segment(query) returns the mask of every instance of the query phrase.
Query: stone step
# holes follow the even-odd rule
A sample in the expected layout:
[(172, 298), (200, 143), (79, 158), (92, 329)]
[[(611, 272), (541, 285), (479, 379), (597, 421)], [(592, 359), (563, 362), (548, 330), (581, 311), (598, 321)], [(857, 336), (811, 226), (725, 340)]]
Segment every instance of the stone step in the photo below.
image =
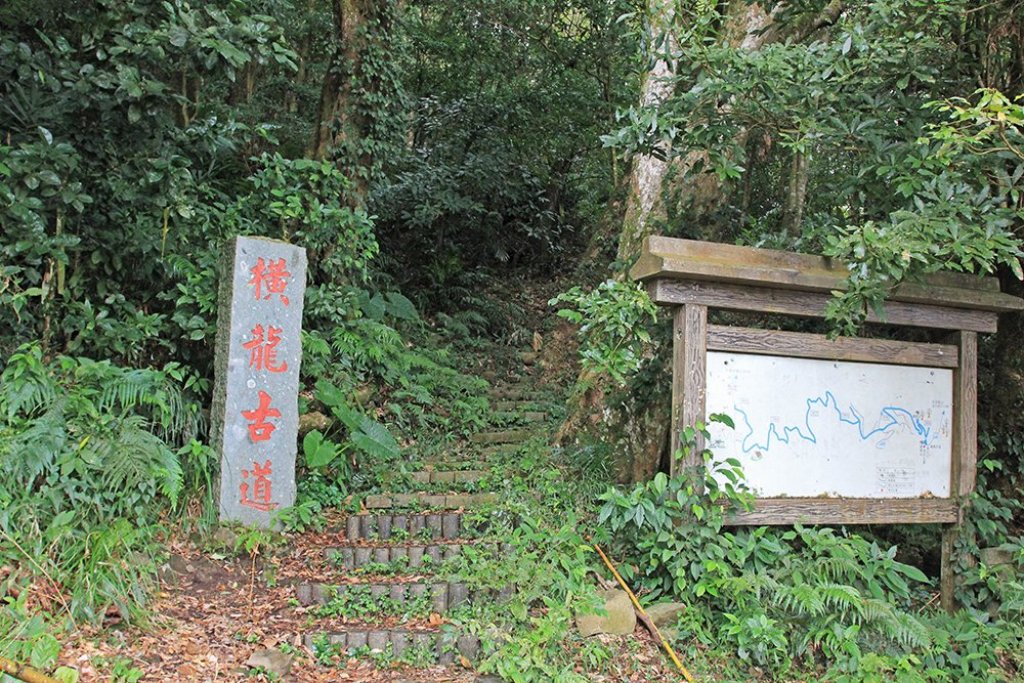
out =
[(504, 412), (498, 412), (494, 413), (494, 421), (502, 423), (515, 422), (525, 422), (529, 423), (545, 421), (548, 417), (548, 413), (541, 411), (524, 411), (520, 412), (514, 411), (506, 411)]
[(513, 400), (517, 401), (529, 399), (532, 393), (531, 389), (523, 385), (514, 384), (512, 385), (501, 385), (493, 387), (489, 393), (492, 400)]
[(317, 606), (317, 616), (332, 616), (351, 617), (344, 612), (351, 606), (363, 615), (376, 613), (382, 616), (394, 616), (408, 610), (419, 616), (425, 617), (432, 613), (443, 614), (485, 600), (507, 601), (512, 594), (511, 586), (500, 591), (486, 590), (471, 590), (467, 584), (455, 581), (425, 582), (382, 581), (369, 583), (356, 583), (333, 585), (318, 583), (301, 583), (296, 588), (296, 596), (300, 604), (307, 607)]
[(460, 470), (464, 469), (485, 470), (490, 466), (490, 461), (493, 457), (505, 455), (518, 451), (522, 446), (524, 442), (514, 442), (512, 443), (486, 444), (474, 444), (468, 445), (462, 450), (447, 451), (423, 456), (420, 460), (420, 465), (423, 469), (444, 470)]
[(520, 429), (518, 430), (509, 430), (480, 432), (470, 436), (470, 441), (475, 444), (486, 445), (522, 443), (530, 439), (536, 433), (532, 430)]
[(485, 447), (480, 450), (479, 456), (485, 460), (490, 460), (494, 458), (500, 458), (517, 452), (522, 447), (522, 443), (511, 443), (507, 444), (498, 444)]
[(437, 630), (396, 628), (389, 629), (355, 626), (348, 626), (343, 629), (327, 633), (307, 634), (304, 638), (305, 646), (318, 655), (326, 649), (328, 654), (345, 654), (350, 657), (370, 652), (384, 652), (389, 650), (393, 658), (397, 660), (405, 656), (415, 660), (433, 661), (442, 665), (451, 665), (459, 654), (472, 662), (479, 657), (480, 647), (479, 638), (469, 634), (458, 635)]
[(486, 531), (486, 523), (467, 519), (462, 513), (450, 512), (449, 513), (381, 514), (367, 514), (351, 515), (346, 519), (345, 536), (348, 541), (367, 540), (373, 538), (386, 541), (395, 538), (445, 540), (472, 538), (478, 537)]
[[(336, 567), (347, 570), (356, 570), (375, 565), (385, 565), (393, 571), (414, 570), (429, 570), (462, 555), (464, 548), (470, 544), (478, 548), (488, 548), (496, 552), (499, 547), (496, 543), (482, 544), (473, 542), (465, 543), (452, 542), (423, 544), (373, 546), (340, 546), (323, 550), (325, 559)], [(503, 544), (500, 548), (506, 552), (510, 551), (511, 545)]]
[(410, 468), (415, 467), (427, 470), (446, 470), (450, 471), (473, 470), (486, 470), (486, 464), (475, 458), (475, 453), (472, 446), (464, 446), (460, 448), (453, 448), (421, 454), (409, 460), (407, 464)]
[(489, 476), (489, 472), (482, 469), (468, 469), (456, 468), (452, 469), (438, 467), (411, 472), (409, 476), (412, 483), (417, 484), (472, 484), (477, 483)]
[(533, 406), (536, 402), (528, 400), (500, 400), (492, 403), (491, 408), (498, 413), (505, 413), (512, 412)]
[(438, 494), (427, 492), (412, 492), (397, 494), (373, 494), (366, 496), (363, 502), (364, 507), (374, 510), (385, 509), (424, 509), (453, 510), (477, 507), (496, 504), (499, 499), (497, 495), (492, 493), (458, 493)]
[(436, 458), (430, 457), (426, 457), (420, 461), (420, 466), (426, 470), (447, 471), (487, 471), (488, 464), (480, 454), (462, 454), (467, 458), (475, 458), (473, 459), (462, 460), (456, 459), (459, 454), (440, 454)]

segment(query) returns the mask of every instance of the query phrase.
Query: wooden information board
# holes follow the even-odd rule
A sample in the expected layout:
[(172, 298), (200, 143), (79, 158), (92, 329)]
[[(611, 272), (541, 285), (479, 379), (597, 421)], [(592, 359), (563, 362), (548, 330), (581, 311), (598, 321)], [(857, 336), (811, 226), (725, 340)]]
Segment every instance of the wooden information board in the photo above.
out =
[(712, 451), (720, 458), (731, 457), (741, 461), (749, 487), (758, 497), (950, 498), (952, 394), (952, 369), (799, 358), (728, 352), (709, 352), (707, 363), (707, 412), (729, 414), (735, 422), (734, 430), (716, 422), (709, 425)]
[(999, 313), (1024, 310), (1024, 300), (1001, 293), (997, 280), (944, 272), (894, 289), (880, 313), (870, 312), (868, 321), (946, 331), (945, 343), (916, 343), (879, 339), (847, 338), (829, 339), (824, 335), (708, 325), (708, 308), (822, 318), (834, 291), (842, 288), (848, 271), (844, 265), (811, 255), (651, 236), (630, 275), (645, 283), (654, 302), (674, 308), (672, 451), (679, 448), (681, 431), (717, 412), (729, 414), (737, 424), (732, 434), (715, 427), (711, 444), (698, 443), (693, 459), (680, 465), (699, 467), (698, 454), (709, 444), (718, 456), (736, 456), (743, 464), (756, 497), (753, 511), (734, 515), (729, 522), (738, 525), (944, 523), (942, 596), (945, 607), (952, 607), (951, 547), (974, 485), (977, 456), (977, 334), (996, 332)]

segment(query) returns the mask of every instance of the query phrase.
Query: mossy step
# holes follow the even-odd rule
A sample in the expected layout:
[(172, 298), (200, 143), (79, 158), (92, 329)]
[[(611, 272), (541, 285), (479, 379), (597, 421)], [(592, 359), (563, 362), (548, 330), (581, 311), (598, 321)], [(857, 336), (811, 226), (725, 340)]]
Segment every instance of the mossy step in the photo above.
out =
[(534, 430), (522, 429), (516, 430), (507, 430), (480, 432), (470, 436), (470, 441), (475, 444), (486, 445), (523, 443), (535, 435)]
[(529, 387), (522, 385), (499, 385), (492, 388), (489, 393), (492, 400), (521, 400), (528, 399), (534, 392)]
[(345, 536), (348, 541), (368, 540), (372, 538), (388, 541), (394, 536), (417, 538), (425, 536), (435, 540), (442, 539), (449, 540), (478, 537), (486, 530), (487, 523), (468, 519), (461, 513), (445, 513), (383, 514), (367, 514), (351, 515), (346, 519)]
[(523, 445), (522, 443), (509, 443), (507, 444), (497, 444), (481, 448), (478, 455), (486, 460), (492, 458), (505, 456), (518, 452)]
[(397, 494), (373, 494), (366, 496), (363, 502), (364, 507), (371, 510), (384, 509), (408, 509), (423, 508), (445, 510), (452, 510), (477, 507), (496, 504), (499, 499), (497, 495), (492, 493), (458, 493), (438, 494), (427, 492), (412, 492)]
[(486, 470), (480, 469), (465, 469), (457, 468), (451, 469), (439, 467), (432, 469), (410, 472), (410, 480), (416, 484), (465, 484), (476, 483), (488, 477), (490, 473)]
[(384, 629), (368, 627), (351, 626), (328, 633), (308, 634), (303, 638), (305, 646), (316, 653), (323, 648), (332, 648), (351, 656), (356, 656), (365, 651), (381, 653), (389, 650), (394, 659), (400, 659), (404, 656), (418, 660), (420, 656), (442, 665), (451, 665), (459, 654), (472, 662), (479, 657), (480, 649), (479, 638), (469, 634), (458, 635), (433, 629)]
[(420, 455), (406, 464), (410, 468), (416, 467), (426, 470), (441, 471), (485, 470), (487, 465), (479, 459), (473, 459), (477, 456), (470, 447), (462, 450), (447, 450)]
[(486, 589), (473, 591), (466, 583), (456, 581), (424, 582), (383, 581), (379, 582), (332, 585), (320, 583), (301, 583), (296, 588), (296, 597), (302, 606), (326, 606), (345, 602), (348, 598), (358, 603), (363, 611), (374, 609), (374, 604), (379, 604), (382, 614), (386, 609), (397, 610), (417, 606), (432, 613), (441, 614), (485, 600), (507, 601), (512, 594), (510, 587), (497, 591)]
[[(324, 549), (324, 556), (329, 563), (346, 570), (357, 570), (372, 565), (386, 565), (411, 571), (433, 568), (462, 555), (464, 548), (469, 545), (496, 551), (500, 548), (496, 543), (483, 544), (474, 542), (466, 543), (442, 543), (376, 546), (342, 546)], [(504, 552), (511, 552), (510, 544), (501, 544), (500, 549)]]
[(520, 360), (525, 364), (523, 365), (532, 366), (537, 362), (538, 358), (538, 353), (531, 351), (523, 351), (519, 353)]
[(536, 404), (536, 401), (526, 399), (524, 400), (501, 400), (493, 402), (491, 406), (494, 411), (498, 413), (506, 413), (520, 410), (531, 407)]
[(494, 413), (492, 420), (495, 422), (505, 423), (512, 422), (523, 422), (532, 423), (545, 421), (548, 417), (548, 413), (541, 411), (506, 411)]
[(476, 458), (471, 460), (441, 459), (444, 457), (454, 457), (458, 454), (445, 454), (445, 456), (438, 455), (438, 459), (429, 458), (425, 458), (417, 465), (427, 471), (448, 471), (452, 472), (465, 471), (482, 471), (487, 472), (490, 477), (492, 473), (487, 468), (489, 464), (480, 455), (464, 454), (466, 458)]
[(489, 458), (510, 454), (515, 452), (522, 448), (525, 442), (512, 442), (514, 443), (484, 444), (474, 444), (466, 446), (464, 450), (446, 451), (422, 456), (419, 462), (424, 469), (446, 470), (473, 469), (487, 469)]

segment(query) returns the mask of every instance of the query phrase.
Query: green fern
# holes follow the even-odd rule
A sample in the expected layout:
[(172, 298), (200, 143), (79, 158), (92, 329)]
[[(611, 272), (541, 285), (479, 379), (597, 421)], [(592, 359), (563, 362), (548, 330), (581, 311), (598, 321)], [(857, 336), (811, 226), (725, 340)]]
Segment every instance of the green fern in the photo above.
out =
[(108, 362), (62, 356), (46, 362), (38, 346), (25, 346), (11, 357), (0, 378), (0, 479), (0, 538), (17, 543), (0, 543), (0, 563), (21, 567), (16, 578), (32, 582), (31, 574), (43, 571), (67, 589), (71, 610), (76, 618), (99, 619), (113, 603), (126, 619), (144, 597), (145, 569), (127, 557), (153, 537), (152, 527), (168, 505), (175, 505), (181, 493), (183, 473), (175, 448), (193, 436), (199, 428), (198, 406), (187, 400), (169, 376), (162, 371), (120, 368)]

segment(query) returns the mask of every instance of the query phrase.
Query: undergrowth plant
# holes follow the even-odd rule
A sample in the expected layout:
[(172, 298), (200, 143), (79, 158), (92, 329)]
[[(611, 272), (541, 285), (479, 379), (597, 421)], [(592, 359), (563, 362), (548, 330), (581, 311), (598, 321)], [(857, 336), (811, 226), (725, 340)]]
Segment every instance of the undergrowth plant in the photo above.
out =
[(40, 619), (48, 622), (57, 633), (63, 625), (100, 621), (114, 613), (124, 621), (138, 616), (154, 571), (160, 520), (180, 501), (185, 474), (179, 455), (189, 453), (200, 422), (198, 406), (185, 396), (170, 370), (124, 369), (109, 363), (70, 357), (45, 358), (39, 345), (27, 345), (10, 357), (0, 378), (0, 567), (0, 601), (5, 605), (0, 624), (9, 635), (0, 642), (0, 652), (29, 645)]
[(628, 376), (637, 371), (643, 359), (644, 346), (652, 342), (649, 329), (657, 319), (656, 307), (641, 285), (617, 280), (607, 280), (588, 293), (579, 287), (573, 288), (548, 301), (551, 306), (562, 305), (558, 315), (579, 326), (581, 344), (579, 352), (582, 367), (589, 372), (607, 375), (619, 385), (624, 384)]
[[(677, 625), (680, 643), (694, 656), (738, 662), (740, 675), (757, 667), (774, 678), (801, 677), (809, 674), (845, 681), (969, 681), (1010, 680), (1020, 665), (1021, 631), (1019, 617), (1001, 622), (969, 609), (949, 618), (931, 608), (932, 582), (920, 569), (896, 560), (897, 550), (841, 529), (794, 527), (726, 527), (728, 515), (744, 509), (752, 499), (742, 488), (742, 474), (736, 461), (716, 462), (707, 449), (700, 454), (704, 465), (672, 479), (662, 474), (627, 491), (612, 488), (604, 494), (599, 518), (610, 533), (613, 554), (625, 559), (620, 572), (650, 600), (680, 600), (689, 606)], [(689, 455), (698, 431), (709, 437), (703, 424), (684, 432), (685, 447), (677, 456)]]

